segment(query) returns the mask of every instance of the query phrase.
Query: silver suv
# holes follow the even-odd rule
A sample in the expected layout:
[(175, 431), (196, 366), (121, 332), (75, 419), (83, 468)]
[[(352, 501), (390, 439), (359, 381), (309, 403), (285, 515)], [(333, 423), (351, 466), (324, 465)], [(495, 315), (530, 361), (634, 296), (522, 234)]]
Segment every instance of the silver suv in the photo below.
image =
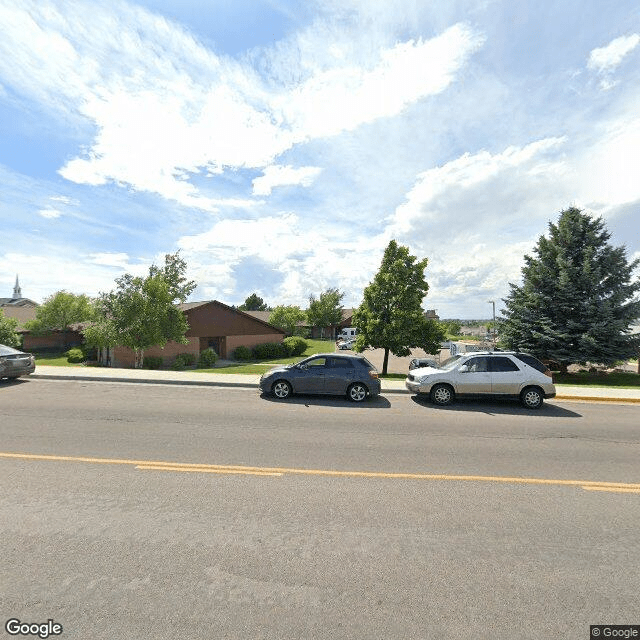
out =
[(407, 388), (414, 393), (429, 394), (431, 401), (442, 406), (450, 404), (457, 397), (476, 397), (491, 396), (519, 398), (524, 407), (535, 410), (542, 406), (544, 398), (553, 398), (556, 394), (550, 369), (532, 355), (515, 352), (491, 352), (487, 351), (455, 355), (438, 367), (427, 367), (411, 370), (405, 382)]

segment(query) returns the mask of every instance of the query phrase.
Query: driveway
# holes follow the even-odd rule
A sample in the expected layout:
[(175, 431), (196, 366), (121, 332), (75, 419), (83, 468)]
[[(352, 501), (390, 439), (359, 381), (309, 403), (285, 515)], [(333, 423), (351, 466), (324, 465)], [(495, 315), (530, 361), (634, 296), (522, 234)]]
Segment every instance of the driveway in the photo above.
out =
[[(387, 373), (407, 374), (409, 370), (409, 363), (412, 358), (421, 357), (433, 358), (438, 362), (438, 355), (428, 354), (423, 349), (413, 349), (410, 356), (402, 357), (395, 356), (390, 351), (388, 362)], [(381, 373), (382, 369), (384, 356), (384, 349), (368, 349), (362, 353)], [(444, 362), (450, 355), (449, 349), (442, 349), (440, 353), (440, 362)], [(344, 350), (339, 353), (347, 354), (351, 354), (355, 352), (348, 350)]]

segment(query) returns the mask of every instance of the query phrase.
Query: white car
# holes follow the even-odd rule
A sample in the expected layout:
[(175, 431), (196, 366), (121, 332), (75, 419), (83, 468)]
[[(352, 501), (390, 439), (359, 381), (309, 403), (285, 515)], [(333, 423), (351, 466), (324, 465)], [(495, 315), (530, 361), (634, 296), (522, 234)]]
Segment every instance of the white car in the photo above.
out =
[(338, 349), (343, 350), (351, 350), (355, 343), (355, 339), (349, 339), (347, 340), (342, 340), (337, 343), (337, 345)]
[(556, 394), (550, 369), (532, 355), (514, 352), (475, 352), (456, 355), (446, 361), (439, 367), (427, 367), (411, 370), (405, 381), (406, 388), (415, 393), (429, 395), (432, 402), (441, 406), (448, 405), (457, 397), (511, 397), (520, 399), (523, 406), (529, 409), (537, 409), (541, 407), (545, 398), (553, 398)]

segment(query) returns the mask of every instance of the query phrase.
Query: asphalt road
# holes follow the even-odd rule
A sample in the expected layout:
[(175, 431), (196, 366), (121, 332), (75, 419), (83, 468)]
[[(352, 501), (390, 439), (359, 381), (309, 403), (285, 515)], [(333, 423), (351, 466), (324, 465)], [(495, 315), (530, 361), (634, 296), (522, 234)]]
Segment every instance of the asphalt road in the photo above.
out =
[(589, 638), (589, 624), (640, 624), (640, 410), (637, 406), (551, 401), (538, 412), (528, 412), (515, 403), (462, 403), (442, 409), (400, 394), (354, 406), (343, 399), (296, 398), (284, 403), (260, 396), (255, 390), (26, 380), (0, 386), (0, 558), (0, 617), (41, 623), (51, 619), (63, 626), (62, 639), (215, 638)]

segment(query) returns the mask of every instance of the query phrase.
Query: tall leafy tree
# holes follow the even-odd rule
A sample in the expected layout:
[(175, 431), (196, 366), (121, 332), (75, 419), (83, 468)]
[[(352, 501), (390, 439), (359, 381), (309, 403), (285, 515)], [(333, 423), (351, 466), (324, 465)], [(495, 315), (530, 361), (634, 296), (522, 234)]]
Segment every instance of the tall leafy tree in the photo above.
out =
[(300, 332), (299, 324), (306, 321), (306, 313), (297, 306), (292, 305), (288, 306), (281, 305), (274, 308), (269, 317), (269, 323), (283, 330), (289, 335), (294, 335)]
[(66, 333), (70, 331), (71, 325), (82, 322), (95, 320), (97, 316), (96, 306), (92, 300), (84, 294), (78, 295), (62, 290), (48, 297), (36, 310), (36, 319), (26, 322), (24, 327), (37, 335), (46, 333), (55, 330), (60, 330)]
[(380, 268), (373, 280), (364, 290), (363, 301), (353, 316), (353, 323), (358, 329), (358, 335), (354, 347), (355, 351), (362, 351), (367, 347), (384, 348), (382, 375), (387, 373), (389, 351), (397, 356), (405, 356), (410, 354), (410, 349), (418, 347), (423, 349), (428, 353), (436, 353), (444, 336), (444, 332), (439, 322), (426, 319), (422, 307), (422, 302), (429, 288), (424, 276), (424, 271), (428, 262), (427, 258), (417, 261), (416, 257), (409, 254), (408, 248), (400, 245), (393, 239), (386, 248)]
[(251, 293), (245, 300), (243, 304), (238, 307), (239, 310), (244, 311), (265, 311), (269, 310), (268, 306), (260, 296), (256, 293)]
[(569, 364), (590, 362), (608, 364), (631, 357), (638, 350), (638, 337), (629, 335), (630, 325), (640, 317), (640, 302), (637, 295), (640, 290), (640, 280), (634, 280), (632, 275), (640, 261), (627, 262), (625, 246), (614, 247), (609, 244), (610, 235), (601, 217), (593, 218), (579, 209), (572, 207), (561, 213), (557, 224), (549, 223), (549, 237), (540, 236), (532, 256), (525, 255), (521, 285), (510, 284), (510, 295), (505, 299), (506, 309), (500, 323), (501, 342), (508, 348), (525, 350), (540, 358), (558, 363), (562, 371), (566, 371)]
[(0, 308), (0, 344), (12, 347), (18, 347), (20, 344), (20, 337), (16, 331), (18, 323), (16, 319), (5, 316), (2, 310)]
[(188, 296), (195, 288), (195, 283), (186, 279), (186, 263), (176, 254), (166, 254), (164, 267), (152, 265), (146, 278), (125, 274), (116, 280), (116, 290), (101, 294), (98, 301), (101, 316), (92, 329), (85, 331), (85, 339), (93, 346), (106, 346), (121, 345), (131, 348), (135, 354), (135, 366), (140, 367), (143, 361), (144, 351), (152, 346), (164, 346), (169, 340), (184, 344), (188, 342), (185, 336), (188, 326), (185, 314), (178, 308), (177, 303), (185, 301)]
[(325, 327), (333, 327), (341, 322), (342, 318), (342, 300), (345, 294), (341, 292), (336, 288), (329, 288), (321, 294), (317, 300), (312, 294), (309, 298), (309, 307), (307, 311), (307, 317), (311, 326), (318, 327), (323, 331)]

